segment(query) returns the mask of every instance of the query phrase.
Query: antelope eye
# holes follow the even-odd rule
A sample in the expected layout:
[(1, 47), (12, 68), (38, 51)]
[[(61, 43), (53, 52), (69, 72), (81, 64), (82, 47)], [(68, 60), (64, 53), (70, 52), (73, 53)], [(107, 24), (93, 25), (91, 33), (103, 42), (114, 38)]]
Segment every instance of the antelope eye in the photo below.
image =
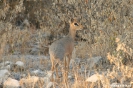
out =
[(79, 26), (78, 23), (74, 23), (75, 26)]

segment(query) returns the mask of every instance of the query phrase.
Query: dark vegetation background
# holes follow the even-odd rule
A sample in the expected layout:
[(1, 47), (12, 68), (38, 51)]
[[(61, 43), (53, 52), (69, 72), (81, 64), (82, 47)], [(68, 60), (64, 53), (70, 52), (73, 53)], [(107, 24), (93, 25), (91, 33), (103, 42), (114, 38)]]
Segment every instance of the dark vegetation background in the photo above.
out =
[[(132, 49), (133, 31), (133, 1), (131, 0), (33, 0), (35, 1), (29, 0), (1, 0), (0, 3), (0, 32), (1, 50), (1, 54), (14, 54), (20, 52), (18, 53), (25, 54), (34, 54), (38, 55), (39, 54), (48, 55), (48, 46), (54, 41), (61, 38), (66, 35), (67, 35), (69, 26), (68, 22), (70, 19), (75, 17), (80, 19), (84, 27), (84, 31), (79, 31), (76, 36), (76, 40), (78, 43), (75, 48), (76, 50), (76, 56), (84, 58), (88, 57), (101, 55), (100, 56), (106, 57), (106, 56), (108, 52), (113, 53), (116, 51), (117, 44), (115, 43), (116, 38), (120, 38), (120, 41), (128, 46)], [(35, 49), (32, 48), (35, 47)]]

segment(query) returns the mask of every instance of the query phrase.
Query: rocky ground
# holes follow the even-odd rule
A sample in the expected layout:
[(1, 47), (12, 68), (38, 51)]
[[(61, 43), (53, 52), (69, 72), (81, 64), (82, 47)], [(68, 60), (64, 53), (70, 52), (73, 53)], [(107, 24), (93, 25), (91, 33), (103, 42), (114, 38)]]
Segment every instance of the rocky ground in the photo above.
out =
[[(66, 84), (61, 81), (55, 81), (53, 82), (49, 79), (51, 79), (52, 71), (50, 71), (51, 64), (50, 61), (49, 57), (45, 56), (27, 55), (13, 55), (11, 56), (4, 56), (2, 59), (6, 61), (0, 63), (0, 69), (1, 67), (0, 74), (0, 79), (1, 87), (8, 88), (52, 88), (54, 85), (55, 87), (56, 88), (64, 88)], [(68, 86), (71, 88), (85, 88), (83, 87), (91, 88), (95, 87), (97, 88), (98, 86), (106, 88), (112, 88), (120, 86), (123, 86), (127, 88), (131, 88), (132, 77), (131, 79), (132, 73), (129, 71), (133, 71), (133, 69), (131, 68), (125, 68), (128, 70), (124, 72), (121, 71), (126, 69), (120, 65), (120, 68), (108, 64), (111, 64), (105, 60), (105, 58), (100, 57), (102, 56), (96, 56), (98, 57), (86, 58), (88, 59), (76, 58), (72, 59), (70, 63), (70, 66), (68, 78)], [(62, 74), (63, 70), (61, 70), (60, 72), (59, 70), (60, 80), (64, 79)], [(54, 74), (54, 78), (56, 78), (55, 72)]]
[[(0, 74), (0, 80), (1, 86), (4, 86), (4, 88), (19, 88), (20, 86), (23, 88), (33, 87), (38, 88), (37, 85), (41, 88), (51, 88), (52, 85), (55, 85), (53, 81), (53, 83), (50, 81), (51, 73), (50, 69), (51, 65), (49, 57), (44, 56), (28, 55), (14, 55), (10, 56), (6, 56), (2, 58), (6, 61), (0, 63), (0, 69), (1, 67)], [(76, 69), (74, 73), (73, 70), (75, 68), (76, 68), (78, 72), (78, 74), (82, 74), (80, 76), (86, 77), (86, 81), (92, 82), (96, 82), (96, 81), (100, 80), (97, 76), (93, 78), (91, 78), (92, 75), (96, 75), (95, 70), (91, 68), (95, 68), (97, 66), (102, 69), (102, 68), (106, 69), (107, 67), (106, 68), (102, 67), (103, 58), (99, 56), (100, 57), (89, 58), (91, 59), (86, 59), (76, 58), (71, 60), (70, 69), (70, 71), (68, 77), (70, 83), (74, 83), (73, 79), (74, 80), (75, 79), (74, 75), (76, 74)], [(102, 71), (103, 70), (99, 71), (102, 77)], [(59, 86), (56, 88), (60, 88)], [(8, 59), (9, 57), (10, 59), (10, 60)], [(101, 66), (98, 66), (99, 65)]]

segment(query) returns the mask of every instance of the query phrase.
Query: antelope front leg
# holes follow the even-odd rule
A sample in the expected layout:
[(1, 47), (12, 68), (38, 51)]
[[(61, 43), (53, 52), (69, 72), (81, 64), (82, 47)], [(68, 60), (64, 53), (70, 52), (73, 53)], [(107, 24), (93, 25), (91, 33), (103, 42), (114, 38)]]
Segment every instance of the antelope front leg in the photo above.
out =
[(67, 70), (69, 73), (69, 67), (70, 61), (72, 57), (72, 55), (68, 55), (67, 66)]
[(52, 72), (51, 81), (54, 81), (53, 75), (54, 71), (54, 63), (55, 62), (51, 61), (52, 63), (51, 70)]
[(68, 83), (67, 78), (68, 80), (68, 74), (67, 76), (68, 72), (67, 67), (68, 69), (67, 62), (68, 58), (66, 57), (64, 57), (64, 67), (63, 72), (64, 70), (63, 75), (63, 79), (65, 86), (65, 88), (68, 88)]

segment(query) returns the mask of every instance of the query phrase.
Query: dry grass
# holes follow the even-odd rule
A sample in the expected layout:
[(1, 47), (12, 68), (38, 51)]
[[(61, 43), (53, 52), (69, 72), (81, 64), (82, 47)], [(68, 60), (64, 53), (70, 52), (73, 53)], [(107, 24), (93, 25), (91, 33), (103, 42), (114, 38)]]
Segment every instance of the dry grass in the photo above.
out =
[[(72, 17), (76, 17), (80, 18), (84, 26), (84, 30), (77, 33), (76, 39), (78, 43), (75, 48), (74, 58), (79, 57), (77, 58), (87, 59), (91, 57), (98, 56), (102, 56), (106, 62), (101, 64), (102, 66), (99, 66), (93, 69), (87, 69), (88, 64), (73, 65), (75, 69), (70, 69), (70, 73), (73, 79), (69, 80), (66, 82), (55, 82), (55, 86), (59, 86), (61, 88), (67, 87), (70, 88), (99, 88), (103, 87), (106, 88), (110, 88), (112, 83), (128, 84), (131, 85), (133, 84), (133, 71), (132, 67), (133, 55), (133, 30), (132, 32), (133, 26), (133, 0), (76, 0), (78, 1), (72, 0), (56, 0), (55, 1), (49, 0), (50, 1), (45, 0), (36, 2), (37, 1), (13, 0), (1, 0), (0, 3), (0, 62), (3, 62), (12, 60), (14, 59), (8, 58), (3, 59), (3, 56), (18, 55), (37, 55), (39, 56), (44, 55), (49, 56), (48, 51), (48, 46), (54, 41), (62, 37), (67, 34), (68, 30), (67, 31), (68, 25), (68, 20)], [(90, 76), (89, 71), (93, 71), (91, 70), (95, 70), (94, 74), (99, 73), (97, 74), (102, 74), (103, 78), (96, 82), (87, 82), (86, 79)], [(48, 60), (40, 59), (39, 63), (43, 66), (43, 71), (46, 70), (50, 63)], [(48, 85), (41, 81), (28, 85), (32, 88), (37, 87), (43, 88), (41, 87)], [(28, 74), (28, 70), (38, 64), (29, 63), (25, 70), (21, 72)], [(25, 58), (18, 58), (11, 62), (17, 62), (15, 61), (20, 60), (25, 63), (27, 62)], [(82, 66), (85, 66), (86, 68), (84, 72), (80, 72)], [(109, 69), (104, 68), (105, 65)], [(30, 79), (31, 76), (27, 75)], [(103, 69), (99, 68), (103, 66)], [(63, 85), (66, 84), (66, 86)]]

